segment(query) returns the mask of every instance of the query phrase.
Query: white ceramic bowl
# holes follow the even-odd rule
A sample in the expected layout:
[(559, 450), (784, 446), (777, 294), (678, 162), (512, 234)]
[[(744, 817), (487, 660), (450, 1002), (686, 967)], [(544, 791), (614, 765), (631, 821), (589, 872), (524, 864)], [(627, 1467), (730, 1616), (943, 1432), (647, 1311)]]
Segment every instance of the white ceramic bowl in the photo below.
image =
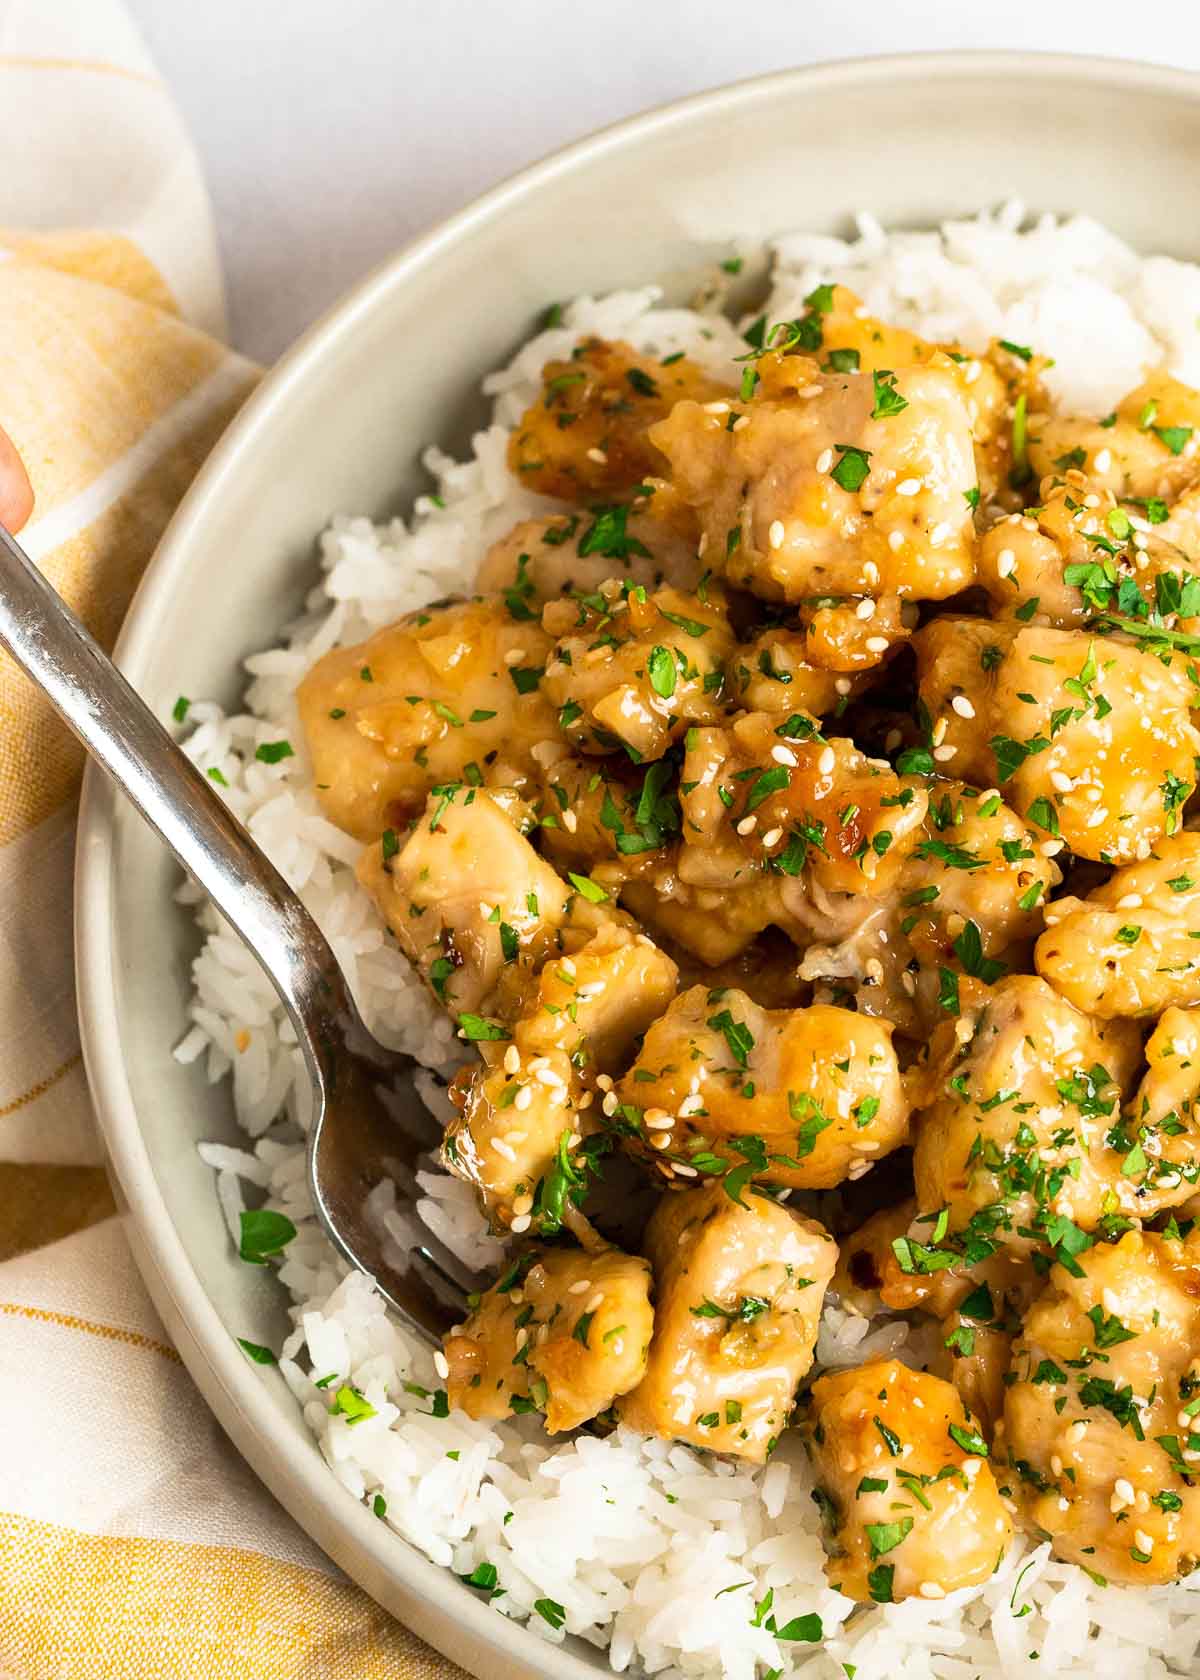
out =
[[(890, 223), (921, 226), (1019, 194), (1034, 210), (1089, 211), (1143, 249), (1200, 258), (1200, 77), (1103, 60), (969, 53), (874, 60), (788, 72), (702, 95), (611, 129), (523, 172), (400, 253), (334, 309), (274, 370), (220, 442), (174, 519), (132, 606), (117, 652), (126, 674), (163, 718), (179, 692), (236, 701), (241, 657), (271, 641), (315, 577), (314, 536), (335, 510), (381, 514), (404, 506), (421, 484), (417, 453), (430, 439), (454, 448), (481, 414), (478, 379), (515, 349), (549, 300), (658, 279), (680, 300), (705, 265), (791, 227), (840, 232), (858, 207)], [(558, 1649), (504, 1619), (381, 1525), (329, 1475), (278, 1374), (250, 1366), (233, 1337), (275, 1341), (285, 1329), (283, 1302), (272, 1279), (233, 1256), (196, 1141), (235, 1136), (228, 1094), (170, 1058), (184, 1025), (194, 928), (171, 900), (176, 870), (134, 813), (89, 774), (80, 818), (76, 904), (80, 1007), (86, 1064), (140, 1269), (185, 1362), (234, 1442), (290, 1512), (345, 1570), (408, 1625), (476, 1674), (580, 1680), (605, 1665), (583, 1644)]]

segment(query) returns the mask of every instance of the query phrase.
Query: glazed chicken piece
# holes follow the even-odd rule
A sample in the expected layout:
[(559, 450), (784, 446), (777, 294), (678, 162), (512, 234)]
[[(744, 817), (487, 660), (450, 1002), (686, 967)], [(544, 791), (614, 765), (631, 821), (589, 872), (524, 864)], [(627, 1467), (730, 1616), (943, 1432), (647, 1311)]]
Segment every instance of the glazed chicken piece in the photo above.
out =
[(905, 861), (898, 882), (899, 926), (893, 930), (881, 959), (885, 968), (903, 962), (900, 979), (919, 1020), (932, 1025), (941, 1015), (942, 967), (994, 980), (1021, 955), (1042, 927), (1044, 902), (1062, 877), (1058, 865), (1043, 853), (1035, 832), (993, 790), (982, 791), (959, 781), (930, 782), (923, 834)]
[(965, 1408), (978, 1423), (985, 1441), (992, 1442), (1002, 1419), (1013, 1350), (1015, 1325), (977, 1323), (967, 1310), (973, 1304), (969, 1296), (964, 1305), (946, 1316), (940, 1326), (939, 1344), (929, 1365), (930, 1373), (952, 1383)]
[(1193, 1429), (1200, 1388), (1200, 1232), (1181, 1239), (1130, 1230), (1114, 1246), (1102, 1242), (1076, 1255), (1071, 1271), (1056, 1265), (1045, 1291), (1029, 1311), (1016, 1352), (1001, 1437), (1011, 1468), (1007, 1478), (1028, 1522), (1051, 1539), (1056, 1553), (1112, 1581), (1147, 1586), (1171, 1581), (1193, 1570), (1200, 1555), (1200, 1435)]
[(1192, 790), (1200, 735), (1189, 719), (1195, 694), (1182, 655), (1165, 657), (1123, 639), (1047, 628), (1028, 628), (947, 617), (934, 620), (915, 636), (921, 699), (932, 721), (935, 752), (950, 771), (983, 785), (995, 785), (1038, 832), (1043, 853), (1053, 854), (1063, 843), (1080, 857), (1119, 864), (1148, 854), (1156, 842), (1179, 829), (1181, 807)]
[(595, 1128), (594, 1091), (598, 1077), (620, 1072), (628, 1063), (648, 1025), (666, 1010), (676, 990), (677, 969), (643, 934), (609, 924), (573, 953), (548, 960), (531, 982), (522, 1012), (512, 1023), (511, 1035), (488, 1023), (484, 1048), (489, 1062), (463, 1071), (451, 1091), (461, 1110), (448, 1129), (442, 1154), (451, 1170), (474, 1186), (494, 1228), (553, 1234), (563, 1221), (565, 1195), (586, 1188), (590, 1157), (578, 1147)]
[(915, 1198), (875, 1214), (840, 1244), (839, 1264), (830, 1290), (847, 1306), (870, 1318), (881, 1312), (923, 1312), (942, 1321), (932, 1371), (952, 1383), (990, 1441), (1003, 1407), (1004, 1381), (1020, 1316), (1041, 1284), (1028, 1258), (1004, 1247), (971, 1264), (936, 1245), (937, 1215), (918, 1215)]
[(595, 1251), (559, 1247), (525, 1251), (479, 1299), (466, 1321), (445, 1339), (448, 1404), (475, 1419), (493, 1419), (536, 1409), (544, 1412), (548, 1433), (571, 1430), (602, 1413), (643, 1379), (654, 1320), (649, 1297), (651, 1271), (645, 1260), (607, 1247)]
[(1023, 1310), (1035, 1291), (1035, 1273), (1027, 1257), (1003, 1248), (972, 1264), (935, 1244), (937, 1214), (919, 1214), (917, 1200), (911, 1197), (893, 1207), (879, 1210), (840, 1243), (838, 1268), (831, 1289), (839, 1299), (864, 1316), (872, 1317), (883, 1311), (902, 1313), (920, 1311), (939, 1319), (949, 1317), (966, 1300), (986, 1286), (987, 1309), (968, 1315), (975, 1322), (992, 1324), (1003, 1321), (1010, 1309)]
[(668, 414), (677, 400), (688, 399), (706, 404), (729, 397), (729, 391), (686, 357), (668, 363), (636, 352), (627, 343), (588, 338), (576, 347), (569, 359), (548, 362), (542, 371), (542, 390), (513, 433), (508, 450), (508, 466), (525, 488), (548, 496), (582, 502), (609, 501), (663, 469), (661, 456), (648, 440), (648, 428)]
[(544, 963), (527, 1007), (513, 1025), (512, 1044), (523, 1062), (554, 1051), (565, 1052), (579, 1077), (593, 1081), (596, 1074), (617, 1074), (627, 1066), (648, 1026), (667, 1010), (675, 996), (678, 973), (675, 963), (644, 934), (626, 925), (605, 924), (585, 943), (571, 953)]
[(545, 853), (560, 869), (589, 874), (606, 887), (647, 876), (657, 876), (673, 868), (673, 849), (678, 838), (680, 817), (674, 790), (674, 766), (665, 760), (636, 767), (621, 759), (587, 758), (564, 749), (552, 758), (546, 753), (537, 769), (542, 793), (537, 809), (540, 842)]
[(752, 1191), (738, 1204), (716, 1183), (662, 1199), (647, 1228), (644, 1244), (654, 1270), (655, 1322), (644, 1379), (617, 1406), (621, 1421), (632, 1428), (759, 1463), (767, 1457), (787, 1425), (797, 1384), (811, 1366), (823, 1297), (836, 1261), (836, 1245), (821, 1225)]
[(374, 900), (403, 950), (439, 999), (457, 1017), (465, 1012), (510, 1018), (523, 998), (529, 977), (551, 956), (570, 950), (592, 935), (604, 912), (566, 884), (537, 853), (520, 829), (528, 811), (514, 795), (460, 786), (430, 796), (421, 818), (402, 841), (393, 833), (363, 852), (357, 876)]
[(1106, 1142), (1139, 1057), (1139, 1036), (1123, 1023), (1098, 1023), (1081, 1013), (1034, 976), (1019, 975), (1002, 978), (959, 1016), (938, 1028), (930, 1049), (930, 1065), (942, 1073), (939, 1092), (917, 1117), (914, 1165), (918, 1205), (924, 1211), (947, 1209), (948, 1231), (1022, 1248), (1041, 1237), (1053, 1244), (1064, 1240), (1063, 1219), (1089, 1231), (1111, 1209), (1138, 1211), (1140, 1189), (1123, 1172), (1126, 1158)]
[(459, 781), (469, 773), (481, 780), (484, 765), (496, 781), (514, 780), (527, 770), (535, 745), (560, 739), (551, 703), (539, 694), (537, 685), (551, 642), (537, 622), (515, 622), (492, 600), (435, 605), (408, 615), (356, 647), (336, 649), (319, 660), (300, 685), (297, 700), (321, 807), (330, 820), (363, 842), (375, 841), (387, 828), (400, 829), (420, 811), (432, 787)]
[(891, 375), (825, 372), (807, 357), (779, 357), (771, 388), (792, 387), (783, 401), (769, 396), (741, 405), (735, 429), (696, 402), (682, 402), (650, 434), (668, 459), (678, 491), (698, 510), (704, 527), (705, 557), (734, 584), (767, 599), (797, 603), (816, 595), (945, 599), (973, 581), (973, 513), (967, 496), (977, 488), (970, 420), (951, 363), (902, 368)]
[(1035, 947), (1038, 972), (1077, 1007), (1102, 1018), (1155, 1016), (1167, 1007), (1200, 1004), (1200, 834), (1188, 830), (1158, 841), (1153, 856), (1117, 870), (1085, 898), (1067, 897), (1056, 900), (1047, 916), (1047, 927)]
[(724, 664), (734, 644), (721, 591), (713, 587), (701, 596), (667, 588), (649, 594), (636, 588), (609, 603), (608, 596), (547, 604), (543, 614), (544, 629), (557, 639), (547, 659), (541, 685), (543, 695), (558, 709), (558, 725), (577, 748), (588, 753), (606, 753), (624, 747), (636, 762), (659, 758), (691, 725), (714, 722), (720, 715)]
[(988, 1461), (988, 1449), (977, 1424), (952, 1385), (936, 1376), (911, 1370), (895, 1361), (879, 1361), (821, 1377), (814, 1385), (802, 1427), (827, 1525), (827, 1577), (834, 1588), (861, 1602), (894, 1603), (913, 1596), (939, 1600), (955, 1590), (985, 1581), (1001, 1563), (1013, 1530)]
[(1123, 499), (1174, 498), (1200, 478), (1200, 393), (1158, 370), (1124, 398), (1108, 422), (1070, 416), (1031, 414), (1028, 425), (1030, 466), (1038, 477), (1073, 469), (1084, 473), (1090, 489)]
[(827, 892), (883, 895), (916, 841), (926, 809), (924, 783), (917, 777), (898, 777), (886, 760), (871, 760), (846, 738), (825, 739), (812, 719), (797, 713), (780, 723), (771, 713), (737, 715), (726, 727), (696, 728), (688, 733), (681, 779), (682, 847), (677, 868), (680, 879), (693, 886), (737, 888), (769, 870), (779, 878), (782, 891), (799, 877)]
[(713, 993), (698, 985), (681, 994), (648, 1030), (637, 1063), (618, 1085), (618, 1102), (606, 1101), (626, 1142), (667, 1177), (723, 1174), (728, 1187), (749, 1179), (788, 1187), (829, 1188), (860, 1175), (907, 1139), (908, 1108), (892, 1043), (890, 1024), (829, 1006), (770, 1012), (734, 988)]
[(779, 878), (771, 875), (749, 875), (743, 883), (721, 887), (688, 886), (667, 868), (651, 882), (634, 879), (621, 886), (621, 904), (657, 937), (671, 942), (713, 969), (741, 957), (764, 930), (774, 925), (787, 926), (790, 919), (784, 909)]
[(1011, 364), (1001, 371), (991, 358), (966, 355), (958, 345), (932, 343), (914, 333), (871, 316), (853, 291), (842, 285), (818, 286), (807, 298), (801, 346), (818, 357), (824, 372), (861, 371), (865, 376), (934, 361), (954, 372), (974, 437), (983, 500), (988, 500), (1007, 472), (1009, 428), (1006, 409)]
[[(540, 620), (542, 604), (560, 597), (594, 593), (604, 585), (626, 583), (654, 590), (666, 584), (688, 592), (695, 588), (703, 572), (694, 545), (646, 512), (612, 507), (598, 514), (573, 513), (523, 521), (488, 550), (475, 581), (477, 593), (502, 595), (507, 612), (517, 621)], [(642, 496), (633, 505), (639, 509), (654, 506)]]
[(804, 629), (775, 625), (735, 648), (727, 664), (725, 692), (730, 701), (750, 711), (767, 713), (781, 717), (801, 712), (818, 719), (859, 693), (869, 679), (862, 673), (851, 675), (808, 663), (808, 636)]
[(998, 616), (1069, 630), (1106, 611), (1140, 619), (1153, 609), (1168, 627), (1191, 630), (1200, 604), (1200, 574), (1166, 532), (1167, 504), (1156, 504), (1157, 527), (1148, 522), (1144, 505), (1120, 506), (1109, 494), (1089, 493), (1082, 473), (1070, 471), (1066, 480), (1043, 488), (1041, 506), (1001, 521), (984, 532), (978, 550), (978, 578)]

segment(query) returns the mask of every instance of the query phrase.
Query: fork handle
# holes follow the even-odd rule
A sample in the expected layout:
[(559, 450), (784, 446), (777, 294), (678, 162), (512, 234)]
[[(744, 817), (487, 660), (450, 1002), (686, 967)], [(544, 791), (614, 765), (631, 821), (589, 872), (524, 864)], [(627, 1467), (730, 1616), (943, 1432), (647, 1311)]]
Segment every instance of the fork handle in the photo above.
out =
[(321, 1047), (337, 1043), (340, 1020), (357, 1019), (333, 951), (309, 911), (220, 798), (211, 781), (196, 768), (10, 533), (0, 524), (0, 643), (40, 689), (91, 756), (141, 813), (257, 957), (293, 1021), (306, 1056), (322, 1062), (310, 1070), (325, 1086), (329, 1065)]

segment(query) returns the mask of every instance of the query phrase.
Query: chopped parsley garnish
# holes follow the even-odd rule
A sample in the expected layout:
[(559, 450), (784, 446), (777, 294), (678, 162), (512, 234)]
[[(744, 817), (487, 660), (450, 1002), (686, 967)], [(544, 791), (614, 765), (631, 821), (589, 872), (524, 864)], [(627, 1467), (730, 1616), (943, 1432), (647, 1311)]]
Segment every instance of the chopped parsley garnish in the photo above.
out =
[(511, 1036), (507, 1028), (498, 1022), (471, 1012), (465, 1012), (458, 1017), (459, 1036), (470, 1042), (495, 1042), (508, 1040)]
[(296, 1227), (290, 1219), (275, 1210), (265, 1208), (253, 1210), (243, 1210), (240, 1214), (240, 1231), (239, 1256), (247, 1263), (263, 1265), (268, 1257), (279, 1253), (296, 1237)]
[(830, 474), (839, 487), (849, 493), (855, 493), (860, 490), (870, 474), (870, 452), (855, 446), (837, 443), (835, 447), (840, 453), (840, 457)]
[(277, 1365), (277, 1357), (271, 1348), (240, 1337), (236, 1339), (239, 1346), (254, 1363), (262, 1365)]

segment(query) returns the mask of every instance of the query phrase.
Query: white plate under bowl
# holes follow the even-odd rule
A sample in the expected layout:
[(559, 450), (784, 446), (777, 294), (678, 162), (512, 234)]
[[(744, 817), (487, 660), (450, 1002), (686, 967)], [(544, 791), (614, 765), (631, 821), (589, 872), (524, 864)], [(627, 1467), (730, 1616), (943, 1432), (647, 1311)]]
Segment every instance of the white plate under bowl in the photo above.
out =
[[(843, 233), (859, 207), (894, 225), (923, 226), (1018, 195), (1033, 209), (1092, 213), (1143, 250), (1200, 258), (1200, 78), (1154, 67), (1080, 58), (983, 53), (902, 57), (793, 70), (696, 97), (607, 130), (523, 172), (400, 253), (339, 304), (276, 367), (221, 440), (175, 516), (132, 606), (117, 651), (124, 672), (164, 719), (180, 692), (235, 703), (243, 684), (239, 660), (272, 641), (315, 578), (314, 536), (335, 511), (394, 512), (423, 485), (417, 455), (427, 441), (461, 446), (480, 415), (479, 376), (507, 359), (551, 299), (659, 280), (678, 301), (712, 261), (792, 228)], [(197, 1140), (236, 1137), (229, 1094), (170, 1057), (184, 1026), (195, 930), (173, 901), (175, 866), (130, 809), (89, 772), (80, 817), (76, 901), (80, 1013), (87, 1070), (123, 1202), (125, 1228), (152, 1296), (191, 1373), (238, 1448), (300, 1524), (358, 1582), (409, 1626), (474, 1673), (495, 1680), (588, 1680), (605, 1659), (578, 1641), (556, 1648), (503, 1617), (385, 1528), (332, 1479), (278, 1374), (248, 1364), (233, 1337), (276, 1341), (287, 1322), (277, 1286), (233, 1255)]]

